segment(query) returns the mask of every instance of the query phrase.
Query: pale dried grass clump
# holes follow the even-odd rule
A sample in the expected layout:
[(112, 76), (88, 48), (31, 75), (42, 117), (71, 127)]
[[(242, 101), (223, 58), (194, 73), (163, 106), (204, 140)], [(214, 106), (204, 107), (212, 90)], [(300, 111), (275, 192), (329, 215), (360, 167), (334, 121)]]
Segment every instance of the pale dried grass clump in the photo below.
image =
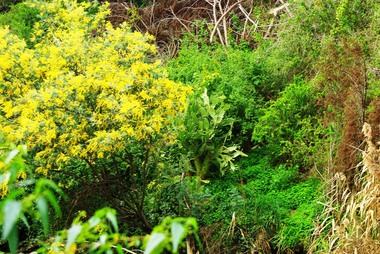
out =
[(316, 227), (313, 236), (313, 243), (309, 251), (309, 253), (380, 253), (380, 230), (379, 226), (380, 216), (380, 160), (379, 162), (380, 149), (372, 142), (372, 130), (370, 125), (365, 123), (363, 127), (363, 133), (365, 137), (366, 147), (365, 151), (362, 151), (362, 162), (357, 166), (358, 172), (355, 176), (354, 181), (355, 186), (354, 191), (350, 188), (346, 177), (341, 173), (337, 173), (329, 183), (328, 201), (326, 202), (324, 212), (320, 217), (320, 221)]

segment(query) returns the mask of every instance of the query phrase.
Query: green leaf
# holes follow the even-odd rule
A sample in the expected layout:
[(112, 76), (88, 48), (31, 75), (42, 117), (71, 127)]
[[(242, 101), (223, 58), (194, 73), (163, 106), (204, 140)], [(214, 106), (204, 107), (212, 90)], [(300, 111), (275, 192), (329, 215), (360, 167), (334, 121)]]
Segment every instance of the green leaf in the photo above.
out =
[(160, 253), (160, 249), (159, 247), (161, 243), (165, 240), (166, 236), (165, 234), (161, 233), (153, 233), (149, 238), (144, 254), (151, 254)]
[(91, 228), (95, 227), (97, 225), (101, 222), (101, 219), (97, 217), (94, 217), (94, 216), (89, 219), (89, 224)]
[(204, 124), (205, 128), (203, 129), (208, 130), (209, 130), (210, 126), (210, 124), (207, 118), (204, 118), (203, 122), (204, 120)]
[(195, 218), (191, 217), (190, 218), (186, 218), (186, 226), (189, 227), (189, 226), (193, 228), (193, 230), (197, 231), (198, 230), (198, 226), (197, 221)]
[(8, 164), (19, 152), (19, 150), (17, 149), (15, 149), (11, 151), (8, 155), (4, 162), (4, 164)]
[(46, 189), (47, 188), (43, 186), (47, 186), (51, 188), (61, 196), (65, 198), (66, 198), (66, 196), (64, 192), (58, 186), (55, 182), (48, 179), (39, 179), (37, 183), (38, 187), (42, 189)]
[(112, 224), (115, 231), (116, 232), (118, 232), (118, 227), (117, 220), (115, 214), (109, 211), (110, 212), (107, 212), (106, 216), (108, 219)]
[(47, 190), (46, 192), (45, 190), (45, 194), (44, 192), (46, 198), (50, 203), (53, 207), (57, 216), (60, 217), (62, 215), (60, 207), (58, 202), (54, 194), (49, 190)]
[(43, 228), (44, 234), (47, 235), (49, 230), (48, 226), (49, 224), (48, 204), (44, 197), (41, 197), (37, 199), (37, 207), (39, 212), (40, 212)]
[(25, 214), (21, 214), (20, 217), (21, 220), (28, 229), (29, 231), (30, 229), (30, 225), (27, 220), (25, 216), (23, 215)]
[(18, 253), (17, 249), (18, 245), (18, 229), (17, 227), (13, 227), (10, 233), (7, 238), (9, 247), (11, 253), (14, 254)]
[(173, 248), (173, 252), (176, 253), (178, 252), (178, 249), (179, 245), (183, 239), (184, 234), (185, 230), (182, 224), (177, 222), (173, 222), (171, 225), (172, 242)]
[(5, 204), (3, 209), (4, 215), (4, 220), (2, 236), (3, 239), (7, 239), (14, 228), (19, 218), (22, 208), (21, 203), (15, 200), (10, 200)]
[(203, 101), (204, 105), (209, 105), (210, 104), (208, 95), (207, 94), (207, 89), (204, 89), (204, 92), (202, 96)]
[(81, 225), (74, 225), (68, 230), (67, 235), (68, 235), (65, 250), (68, 251), (70, 247), (75, 241), (79, 234), (81, 233), (82, 227)]

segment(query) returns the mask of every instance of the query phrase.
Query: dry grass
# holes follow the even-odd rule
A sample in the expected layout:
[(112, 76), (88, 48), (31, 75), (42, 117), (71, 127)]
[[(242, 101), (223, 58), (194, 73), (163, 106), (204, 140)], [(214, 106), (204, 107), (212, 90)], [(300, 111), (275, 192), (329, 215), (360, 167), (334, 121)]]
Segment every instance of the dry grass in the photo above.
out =
[(380, 163), (379, 158), (380, 150), (372, 141), (372, 131), (370, 125), (364, 123), (363, 132), (366, 143), (366, 150), (362, 152), (363, 160), (357, 167), (357, 173), (354, 179), (355, 189), (349, 188), (349, 184), (346, 177), (341, 173), (336, 173), (329, 183), (328, 201), (326, 202), (324, 212), (320, 217), (320, 221), (316, 227), (313, 235), (314, 241), (308, 253), (354, 253), (361, 254), (380, 253), (379, 225), (380, 217)]
[(210, 254), (225, 254), (229, 253), (244, 254), (254, 254), (259, 253), (264, 254), (268, 254), (272, 253), (270, 242), (270, 235), (264, 230), (258, 230), (255, 235), (251, 235), (245, 228), (239, 226), (236, 221), (235, 213), (233, 213), (228, 229), (221, 223), (216, 223), (209, 226), (205, 226), (201, 228), (199, 233), (202, 240), (203, 246), (204, 244), (205, 253)]

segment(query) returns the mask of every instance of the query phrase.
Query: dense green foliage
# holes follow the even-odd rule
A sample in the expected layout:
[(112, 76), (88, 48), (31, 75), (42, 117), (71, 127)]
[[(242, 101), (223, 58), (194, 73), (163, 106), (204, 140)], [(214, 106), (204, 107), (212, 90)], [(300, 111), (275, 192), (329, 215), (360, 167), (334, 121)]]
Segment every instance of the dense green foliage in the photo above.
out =
[(248, 147), (250, 146), (250, 136), (258, 116), (258, 110), (263, 107), (266, 101), (276, 93), (276, 89), (267, 73), (254, 52), (247, 48), (226, 48), (218, 44), (210, 46), (204, 45), (199, 46), (189, 39), (189, 41), (183, 44), (178, 57), (168, 63), (169, 75), (172, 79), (192, 86), (197, 90), (203, 91), (206, 88), (209, 94), (215, 97), (222, 96), (226, 96), (225, 103), (231, 105), (226, 116), (234, 119), (233, 131), (233, 140)]
[(253, 132), (252, 139), (268, 149), (272, 161), (277, 164), (285, 161), (293, 165), (297, 165), (308, 168), (313, 164), (313, 157), (323, 142), (322, 139), (327, 134), (325, 130), (321, 128), (321, 115), (320, 110), (317, 105), (318, 94), (312, 85), (302, 80), (296, 79), (294, 83), (287, 85), (285, 89), (280, 93), (277, 99), (270, 102), (268, 106), (260, 109), (261, 114), (258, 119)]
[(33, 43), (30, 41), (32, 29), (34, 24), (38, 19), (37, 16), (38, 10), (27, 5), (20, 3), (21, 4), (12, 5), (10, 11), (0, 15), (0, 26), (10, 26), (10, 29), (15, 33), (21, 38), (25, 39), (29, 46)]

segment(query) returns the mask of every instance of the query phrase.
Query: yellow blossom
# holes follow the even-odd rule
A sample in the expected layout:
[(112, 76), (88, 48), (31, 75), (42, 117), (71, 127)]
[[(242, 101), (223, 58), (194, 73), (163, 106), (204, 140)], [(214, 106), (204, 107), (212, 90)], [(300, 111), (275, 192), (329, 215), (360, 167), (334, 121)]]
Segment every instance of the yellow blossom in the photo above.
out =
[(0, 28), (0, 109), (1, 121), (0, 132), (5, 132), (12, 142), (24, 142), (32, 150), (36, 152), (36, 160), (40, 166), (35, 170), (46, 175), (52, 167), (58, 168), (72, 160), (85, 159), (91, 162), (131, 148), (130, 140), (147, 141), (153, 138), (166, 139), (173, 136), (165, 133), (170, 119), (186, 108), (186, 97), (191, 92), (190, 88), (169, 80), (160, 62), (149, 59), (156, 51), (151, 36), (131, 31), (126, 23), (115, 29), (105, 19), (109, 12), (106, 4), (99, 6), (99, 12), (90, 15), (87, 11), (89, 3), (80, 3), (70, 0), (58, 0), (44, 1), (30, 0), (29, 4), (34, 5), (39, 11), (41, 19), (34, 26), (32, 37), (35, 42), (34, 48), (27, 48), (24, 41), (11, 34), (8, 27)]

